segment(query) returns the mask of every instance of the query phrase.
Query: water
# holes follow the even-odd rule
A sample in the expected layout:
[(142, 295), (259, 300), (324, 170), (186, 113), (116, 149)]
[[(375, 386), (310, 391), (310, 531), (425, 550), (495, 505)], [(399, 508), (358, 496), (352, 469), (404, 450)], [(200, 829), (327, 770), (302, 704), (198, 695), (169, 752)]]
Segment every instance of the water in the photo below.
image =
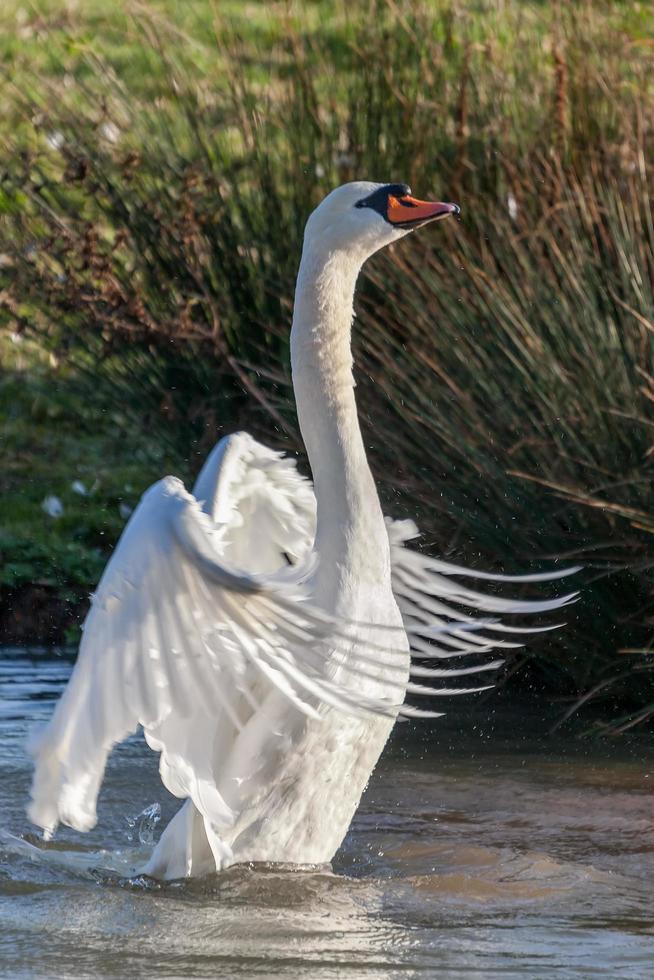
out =
[(23, 745), (28, 726), (47, 717), (71, 667), (59, 659), (32, 660), (15, 654), (0, 657), (0, 977), (59, 978), (290, 977), (311, 980), (402, 977), (473, 978), (642, 978), (654, 975), (654, 903), (651, 886), (654, 846), (650, 784), (654, 781), (654, 752), (645, 736), (610, 744), (546, 739), (536, 734), (539, 719), (525, 713), (496, 714), (495, 735), (488, 736), (490, 705), (479, 705), (442, 724), (400, 726), (370, 785), (345, 843), (332, 868), (238, 867), (202, 880), (162, 884), (130, 877), (177, 805), (159, 785), (155, 759), (136, 736), (119, 748), (112, 757), (99, 807), (100, 825), (87, 836), (63, 830), (47, 847), (31, 836), (24, 812), (30, 772)]

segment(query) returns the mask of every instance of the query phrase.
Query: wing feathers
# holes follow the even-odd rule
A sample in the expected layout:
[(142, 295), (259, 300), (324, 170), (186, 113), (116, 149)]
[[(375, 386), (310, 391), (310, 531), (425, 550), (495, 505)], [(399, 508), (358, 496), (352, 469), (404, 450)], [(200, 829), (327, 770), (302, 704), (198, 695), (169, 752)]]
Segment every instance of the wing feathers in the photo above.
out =
[[(490, 582), (527, 584), (558, 580), (578, 571), (577, 567), (552, 572), (513, 576), (477, 572), (428, 557), (406, 547), (406, 543), (418, 535), (417, 527), (411, 521), (394, 522), (387, 519), (391, 556), (393, 590), (404, 620), (413, 655), (421, 660), (445, 660), (461, 656), (486, 656), (494, 650), (517, 649), (524, 644), (518, 640), (500, 639), (497, 634), (521, 636), (555, 629), (553, 625), (525, 627), (472, 616), (462, 611), (461, 607), (485, 613), (509, 615), (538, 615), (558, 609), (576, 600), (576, 592), (552, 599), (537, 600), (511, 599), (485, 594), (460, 584), (456, 579), (473, 577)], [(499, 659), (466, 668), (434, 668), (412, 663), (411, 676), (438, 678), (495, 669), (503, 664)], [(434, 696), (438, 693), (470, 693), (471, 689), (432, 689), (410, 683), (407, 688), (408, 693)]]
[[(403, 546), (418, 532), (410, 522), (389, 522), (393, 589), (404, 620), (395, 645), (393, 628), (368, 623), (338, 622), (309, 603), (306, 584), (314, 567), (315, 500), (310, 484), (299, 475), (293, 463), (241, 434), (220, 444), (210, 456), (196, 486), (201, 504), (170, 476), (151, 487), (132, 516), (102, 578), (86, 621), (77, 665), (45, 733), (31, 744), (36, 763), (30, 817), (50, 834), (61, 820), (83, 831), (94, 825), (97, 793), (110, 747), (142, 724), (148, 744), (161, 753), (160, 770), (166, 786), (177, 795), (190, 797), (213, 829), (223, 826), (235, 817), (216, 783), (222, 762), (238, 735), (274, 691), (311, 719), (322, 719), (326, 706), (357, 716), (436, 718), (441, 713), (400, 704), (406, 693), (430, 697), (485, 690), (487, 686), (470, 688), (437, 688), (407, 680), (406, 635), (419, 662), (410, 669), (413, 677), (438, 680), (496, 670), (503, 661), (486, 657), (494, 649), (519, 648), (519, 633), (537, 633), (553, 627), (508, 625), (482, 614), (540, 614), (569, 604), (577, 594), (535, 601), (487, 595), (459, 584), (462, 576), (503, 583), (531, 583), (560, 579), (577, 569), (518, 576), (478, 573), (424, 556)], [(383, 675), (385, 698), (365, 696), (366, 683)], [(433, 666), (433, 662), (473, 655), (477, 660), (471, 666)], [(297, 560), (292, 567), (284, 568), (284, 554)], [(518, 634), (516, 640), (497, 637)]]

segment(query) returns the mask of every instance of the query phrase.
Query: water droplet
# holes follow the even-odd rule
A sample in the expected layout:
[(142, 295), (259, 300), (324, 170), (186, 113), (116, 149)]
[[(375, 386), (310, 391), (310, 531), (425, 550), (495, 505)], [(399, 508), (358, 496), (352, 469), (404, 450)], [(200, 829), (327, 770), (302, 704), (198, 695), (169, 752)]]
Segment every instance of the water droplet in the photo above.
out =
[(161, 807), (159, 803), (155, 802), (146, 807), (136, 817), (125, 817), (128, 828), (127, 839), (132, 842), (136, 837), (141, 845), (150, 846), (155, 843), (155, 833), (156, 827), (161, 818)]

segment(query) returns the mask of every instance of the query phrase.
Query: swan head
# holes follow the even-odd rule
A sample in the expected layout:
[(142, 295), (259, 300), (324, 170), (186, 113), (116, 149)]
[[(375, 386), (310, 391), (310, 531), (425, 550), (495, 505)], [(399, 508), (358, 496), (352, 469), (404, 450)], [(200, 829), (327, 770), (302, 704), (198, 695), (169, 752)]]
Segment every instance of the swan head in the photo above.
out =
[(425, 201), (414, 198), (407, 184), (358, 181), (344, 184), (329, 193), (309, 217), (305, 231), (305, 243), (310, 242), (330, 252), (347, 252), (363, 261), (380, 249), (427, 223), (461, 213), (457, 204)]

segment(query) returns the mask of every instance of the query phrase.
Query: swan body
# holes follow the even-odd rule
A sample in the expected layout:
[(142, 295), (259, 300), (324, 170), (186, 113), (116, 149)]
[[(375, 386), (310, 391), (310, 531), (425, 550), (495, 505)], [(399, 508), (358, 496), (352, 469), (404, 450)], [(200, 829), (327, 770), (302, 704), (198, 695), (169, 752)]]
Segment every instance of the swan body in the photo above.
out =
[[(434, 680), (491, 670), (501, 661), (487, 659), (491, 649), (520, 646), (515, 634), (530, 631), (498, 622), (496, 615), (547, 611), (571, 602), (575, 595), (533, 602), (498, 599), (460, 584), (474, 573), (424, 556), (405, 545), (417, 532), (411, 523), (384, 520), (357, 420), (350, 341), (355, 285), (361, 265), (371, 254), (419, 225), (459, 211), (454, 205), (417, 201), (406, 186), (355, 182), (334, 190), (308, 219), (298, 277), (291, 340), (291, 357), (298, 416), (312, 471), (313, 485), (299, 474), (294, 463), (241, 432), (223, 439), (210, 455), (190, 495), (179, 481), (169, 476), (146, 491), (106, 568), (86, 620), (77, 665), (49, 724), (32, 742), (35, 770), (29, 816), (50, 836), (61, 821), (83, 832), (95, 824), (97, 797), (110, 748), (141, 725), (150, 748), (160, 753), (161, 781), (185, 803), (164, 832), (143, 872), (163, 878), (205, 874), (245, 860), (319, 865), (329, 862), (338, 848), (398, 714), (436, 716), (404, 704), (405, 694), (444, 693)], [(560, 577), (568, 571), (521, 577), (533, 581)]]

